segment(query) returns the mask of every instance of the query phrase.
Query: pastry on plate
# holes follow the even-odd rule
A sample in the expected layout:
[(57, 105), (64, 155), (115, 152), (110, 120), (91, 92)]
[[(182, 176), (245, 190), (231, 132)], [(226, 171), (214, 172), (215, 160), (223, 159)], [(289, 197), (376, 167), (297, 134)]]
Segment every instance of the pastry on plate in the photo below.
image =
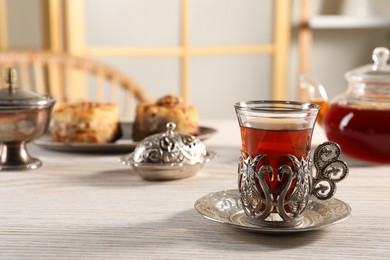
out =
[(100, 144), (112, 142), (121, 137), (121, 131), (119, 117), (119, 109), (118, 104), (93, 102), (79, 102), (81, 103), (69, 104), (64, 104), (53, 112), (52, 120), (50, 129), (53, 141), (65, 143), (91, 143)]
[(155, 103), (142, 102), (137, 105), (135, 120), (133, 126), (133, 141), (139, 141), (150, 135), (166, 131), (166, 124), (169, 122), (173, 122), (177, 125), (175, 131), (185, 134), (195, 135), (199, 135), (198, 114), (195, 108), (192, 106), (184, 104), (179, 97), (172, 95), (167, 95), (157, 100)]

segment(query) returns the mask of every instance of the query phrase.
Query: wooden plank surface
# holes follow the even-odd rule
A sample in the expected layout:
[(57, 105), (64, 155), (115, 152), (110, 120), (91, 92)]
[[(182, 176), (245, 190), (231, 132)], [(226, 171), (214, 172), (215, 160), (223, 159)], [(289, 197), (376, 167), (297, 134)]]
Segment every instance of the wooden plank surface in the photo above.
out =
[[(208, 149), (218, 152), (218, 157), (206, 165), (195, 177), (176, 181), (158, 182), (144, 181), (127, 167), (119, 163), (119, 155), (61, 153), (42, 149), (29, 143), (30, 152), (44, 162), (39, 170), (20, 172), (0, 172), (0, 259), (262, 259), (390, 259), (390, 226), (387, 219), (390, 213), (390, 165), (372, 166), (350, 161), (350, 175), (338, 188), (336, 197), (348, 203), (352, 208), (352, 216), (340, 224), (318, 231), (287, 235), (266, 235), (240, 230), (204, 219), (192, 206), (197, 199), (211, 192), (236, 188), (237, 159), (239, 155), (240, 143), (238, 127), (234, 121), (211, 121), (204, 124), (220, 129), (218, 133), (206, 142)], [(323, 137), (319, 129), (313, 143), (319, 143)]]

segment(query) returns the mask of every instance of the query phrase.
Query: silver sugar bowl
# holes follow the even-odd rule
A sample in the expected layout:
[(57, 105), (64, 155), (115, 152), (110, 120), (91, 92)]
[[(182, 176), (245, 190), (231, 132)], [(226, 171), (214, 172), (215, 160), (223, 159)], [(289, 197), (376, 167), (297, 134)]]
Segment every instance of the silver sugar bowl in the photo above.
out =
[(214, 158), (215, 153), (207, 151), (205, 145), (195, 136), (174, 132), (176, 125), (172, 121), (167, 124), (167, 131), (163, 133), (152, 135), (140, 142), (132, 153), (121, 157), (120, 160), (123, 164), (130, 165), (144, 180), (172, 180), (192, 177), (202, 167), (204, 163)]
[(15, 84), (17, 79), (16, 69), (8, 68), (5, 77), (5, 87), (0, 89), (0, 141), (1, 145), (0, 170), (22, 170), (35, 169), (41, 166), (42, 162), (38, 159), (31, 156), (27, 149), (26, 144), (44, 134), (48, 127), (50, 121), (52, 109), (56, 101), (52, 97), (44, 95), (39, 95), (35, 93), (18, 88)]

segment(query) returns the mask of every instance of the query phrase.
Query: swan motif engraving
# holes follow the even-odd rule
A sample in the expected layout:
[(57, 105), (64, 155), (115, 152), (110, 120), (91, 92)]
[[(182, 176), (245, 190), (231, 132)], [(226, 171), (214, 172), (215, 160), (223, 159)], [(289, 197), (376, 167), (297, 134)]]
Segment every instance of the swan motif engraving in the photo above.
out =
[[(261, 163), (263, 158), (266, 158), (267, 154), (261, 154), (254, 157), (247, 156), (242, 152), (239, 160), (238, 169), (238, 186), (242, 207), (246, 215), (265, 223), (275, 222), (274, 220), (269, 220), (271, 215), (275, 213), (281, 218), (277, 222), (292, 223), (296, 223), (309, 203), (311, 195), (323, 200), (329, 199), (334, 195), (336, 188), (336, 183), (347, 177), (348, 171), (347, 164), (339, 159), (341, 151), (338, 145), (332, 142), (326, 142), (317, 147), (314, 153), (314, 164), (316, 171), (313, 171), (313, 161), (311, 160), (310, 153), (304, 158), (299, 159), (293, 155), (287, 155), (291, 163), (278, 167), (276, 173), (273, 167)], [(276, 192), (274, 188), (276, 182), (281, 188), (280, 192)]]

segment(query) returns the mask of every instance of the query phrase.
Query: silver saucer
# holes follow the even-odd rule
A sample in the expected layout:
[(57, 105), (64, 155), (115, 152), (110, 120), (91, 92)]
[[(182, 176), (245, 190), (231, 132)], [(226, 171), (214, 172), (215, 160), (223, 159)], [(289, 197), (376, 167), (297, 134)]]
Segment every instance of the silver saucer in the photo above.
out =
[(302, 224), (293, 227), (273, 228), (257, 225), (252, 219), (246, 216), (241, 206), (238, 190), (227, 190), (213, 193), (204, 196), (195, 202), (195, 209), (206, 218), (217, 222), (230, 225), (234, 227), (257, 232), (266, 233), (289, 233), (315, 230), (331, 226), (344, 220), (350, 216), (351, 212), (351, 207), (344, 202), (335, 198), (324, 201), (312, 198), (303, 214), (303, 220)]

